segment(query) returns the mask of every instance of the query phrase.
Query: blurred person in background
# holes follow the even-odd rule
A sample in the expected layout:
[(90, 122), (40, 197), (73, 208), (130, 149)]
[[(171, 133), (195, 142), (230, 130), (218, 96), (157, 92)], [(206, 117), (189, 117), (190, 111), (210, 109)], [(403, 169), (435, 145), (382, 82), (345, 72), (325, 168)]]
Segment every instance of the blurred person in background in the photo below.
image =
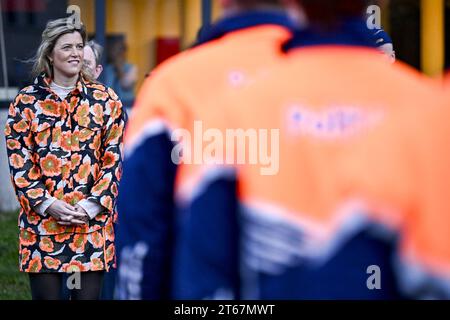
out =
[[(448, 286), (449, 245), (448, 220), (449, 161), (438, 160), (450, 135), (442, 122), (437, 133), (431, 126), (423, 136), (414, 126), (423, 128), (422, 119), (430, 118), (425, 114), (442, 103), (437, 84), (402, 63), (390, 65), (381, 57), (363, 18), (365, 0), (292, 0), (289, 5), (305, 12), (309, 26), (297, 32), (283, 47), (286, 57), (270, 75), (237, 92), (228, 92), (203, 107), (211, 113), (203, 115), (203, 131), (220, 128), (224, 142), (232, 129), (247, 133), (246, 141), (252, 141), (250, 133), (264, 131), (272, 140), (253, 141), (250, 145), (238, 146), (234, 140), (226, 152), (202, 165), (183, 164), (178, 168), (176, 189), (177, 207), (183, 217), (177, 240), (175, 263), (178, 272), (174, 280), (174, 296), (181, 299), (199, 299), (221, 297), (249, 299), (385, 299), (443, 297)], [(265, 151), (272, 152), (274, 172), (266, 173), (267, 162), (249, 163), (249, 157)], [(221, 278), (222, 282), (213, 282), (206, 292), (202, 279)], [(247, 155), (246, 162), (237, 164), (241, 154)], [(217, 142), (210, 136), (208, 147)], [(276, 136), (266, 132), (279, 129)], [(264, 135), (255, 133), (255, 137), (263, 139)], [(188, 155), (196, 150), (182, 150)], [(191, 129), (191, 136), (199, 135)]]
[(103, 66), (102, 66), (101, 62), (103, 51), (103, 47), (94, 40), (89, 40), (91, 41), (87, 42), (84, 48), (84, 61), (86, 65), (86, 69), (91, 72), (91, 79), (97, 80), (100, 76), (103, 70)]
[[(118, 294), (120, 299), (160, 299), (174, 296), (171, 290), (173, 267), (180, 270), (172, 264), (173, 246), (176, 237), (173, 193), (177, 158), (172, 156), (174, 144), (171, 136), (176, 128), (190, 128), (195, 120), (201, 120), (206, 110), (199, 107), (206, 101), (213, 105), (222, 90), (228, 89), (237, 91), (253, 82), (256, 78), (267, 76), (276, 61), (282, 57), (281, 44), (288, 39), (294, 26), (278, 0), (220, 0), (223, 15), (220, 20), (202, 31), (195, 47), (168, 60), (152, 72), (139, 91), (127, 131), (126, 155), (119, 207), (121, 220), (117, 235), (119, 261)], [(204, 296), (213, 293), (209, 288), (215, 288), (223, 279), (214, 277), (198, 278), (198, 286), (184, 289), (204, 292)], [(223, 272), (235, 266), (236, 257), (226, 257), (227, 263), (220, 266)], [(222, 244), (217, 243), (219, 253)]]
[(103, 275), (115, 266), (114, 230), (112, 226), (116, 218), (115, 204), (121, 175), (122, 151), (122, 136), (124, 121), (121, 102), (113, 90), (97, 83), (84, 67), (84, 48), (86, 40), (85, 26), (75, 26), (69, 17), (48, 22), (34, 61), (33, 74), (36, 78), (33, 84), (22, 89), (11, 104), (5, 130), (12, 182), (21, 206), (19, 221), (19, 267), (22, 272), (29, 273), (32, 299), (56, 300), (64, 298), (63, 287), (70, 284), (62, 280), (65, 273), (77, 273), (79, 279), (69, 287), (71, 300), (92, 300), (100, 298)]
[(396, 54), (394, 48), (393, 42), (391, 38), (387, 32), (382, 29), (374, 29), (370, 31), (374, 33), (373, 34), (374, 40), (379, 50), (387, 56), (389, 62), (394, 63), (396, 60)]
[[(372, 25), (369, 29), (369, 23), (368, 25), (369, 31), (371, 34), (375, 43), (379, 50), (387, 56), (388, 61), (392, 63), (396, 61), (396, 56), (392, 40), (388, 33), (379, 25)], [(374, 13), (373, 8), (374, 5), (379, 9), (384, 8), (388, 5), (386, 0), (367, 0), (365, 6), (373, 10), (366, 10), (366, 13)], [(379, 17), (381, 19), (381, 11)], [(377, 22), (380, 23), (380, 21)]]
[(129, 111), (134, 103), (135, 93), (135, 88), (138, 76), (138, 71), (135, 65), (127, 61), (127, 45), (123, 36), (112, 36), (108, 38), (106, 49), (106, 55), (107, 63), (104, 70), (104, 84), (112, 88), (113, 88), (123, 103), (127, 111)]
[[(102, 62), (103, 47), (94, 40), (89, 40), (86, 44), (84, 48), (84, 61), (86, 65), (86, 69), (90, 72), (91, 76), (94, 80), (98, 80), (103, 70)], [(101, 297), (102, 300), (112, 300), (114, 297), (114, 291), (115, 283), (116, 269), (111, 269), (110, 272), (106, 273), (104, 277), (103, 286)]]

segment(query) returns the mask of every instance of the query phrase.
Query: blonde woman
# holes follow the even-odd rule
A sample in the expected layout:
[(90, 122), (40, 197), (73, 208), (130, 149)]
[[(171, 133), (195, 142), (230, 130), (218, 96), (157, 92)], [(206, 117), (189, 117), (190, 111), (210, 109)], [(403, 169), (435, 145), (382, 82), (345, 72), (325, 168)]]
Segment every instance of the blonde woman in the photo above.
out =
[(21, 206), (19, 221), (19, 270), (29, 274), (32, 295), (33, 299), (62, 299), (63, 274), (77, 272), (80, 279), (71, 281), (71, 299), (98, 299), (104, 273), (115, 266), (114, 230), (112, 225), (116, 220), (115, 204), (118, 194), (118, 184), (121, 177), (122, 147), (122, 136), (124, 125), (124, 115), (121, 102), (112, 89), (94, 82), (83, 68), (84, 48), (87, 34), (83, 25), (78, 27), (72, 24), (71, 19), (64, 18), (49, 22), (42, 35), (42, 41), (37, 51), (33, 71), (36, 78), (33, 84), (21, 90), (11, 105), (5, 131), (12, 181)]

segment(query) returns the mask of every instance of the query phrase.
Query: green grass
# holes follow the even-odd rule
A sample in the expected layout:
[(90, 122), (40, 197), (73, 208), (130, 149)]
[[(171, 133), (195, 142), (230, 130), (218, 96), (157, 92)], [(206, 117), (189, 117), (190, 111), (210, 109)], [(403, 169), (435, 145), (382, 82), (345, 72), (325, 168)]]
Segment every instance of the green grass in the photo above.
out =
[(18, 267), (18, 232), (17, 219), (18, 215), (17, 211), (12, 213), (0, 213), (0, 300), (27, 300), (31, 299), (28, 278), (24, 273), (19, 272)]

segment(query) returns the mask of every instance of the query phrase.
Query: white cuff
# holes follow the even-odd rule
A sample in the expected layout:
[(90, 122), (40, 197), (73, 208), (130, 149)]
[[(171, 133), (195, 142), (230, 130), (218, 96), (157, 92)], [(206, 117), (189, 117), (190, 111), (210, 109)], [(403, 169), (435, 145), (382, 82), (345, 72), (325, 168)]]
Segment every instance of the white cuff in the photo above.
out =
[(95, 218), (98, 214), (104, 210), (103, 206), (100, 205), (92, 201), (85, 199), (81, 200), (77, 203), (77, 204), (81, 206), (87, 213), (90, 219), (91, 219)]
[(47, 216), (46, 210), (58, 199), (54, 197), (52, 197), (44, 201), (38, 205), (34, 208), (34, 211), (43, 216)]

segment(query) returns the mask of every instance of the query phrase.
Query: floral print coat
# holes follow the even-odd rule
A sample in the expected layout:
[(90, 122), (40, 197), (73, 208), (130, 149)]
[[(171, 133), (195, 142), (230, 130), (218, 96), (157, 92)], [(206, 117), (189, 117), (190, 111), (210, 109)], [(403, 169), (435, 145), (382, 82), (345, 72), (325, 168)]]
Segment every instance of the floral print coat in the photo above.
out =
[[(19, 226), (22, 233), (42, 236), (69, 233), (92, 233), (108, 225), (116, 219), (115, 205), (118, 194), (118, 185), (120, 181), (123, 145), (122, 137), (125, 124), (125, 116), (121, 102), (113, 90), (102, 85), (88, 82), (81, 78), (72, 92), (62, 101), (49, 87), (51, 80), (42, 75), (35, 80), (34, 84), (21, 90), (11, 105), (5, 131), (12, 181), (21, 206), (19, 218)], [(42, 216), (35, 212), (34, 208), (52, 196), (73, 205), (82, 199), (87, 199), (103, 206), (104, 210), (86, 225), (80, 227), (59, 225), (55, 219), (49, 215)]]

